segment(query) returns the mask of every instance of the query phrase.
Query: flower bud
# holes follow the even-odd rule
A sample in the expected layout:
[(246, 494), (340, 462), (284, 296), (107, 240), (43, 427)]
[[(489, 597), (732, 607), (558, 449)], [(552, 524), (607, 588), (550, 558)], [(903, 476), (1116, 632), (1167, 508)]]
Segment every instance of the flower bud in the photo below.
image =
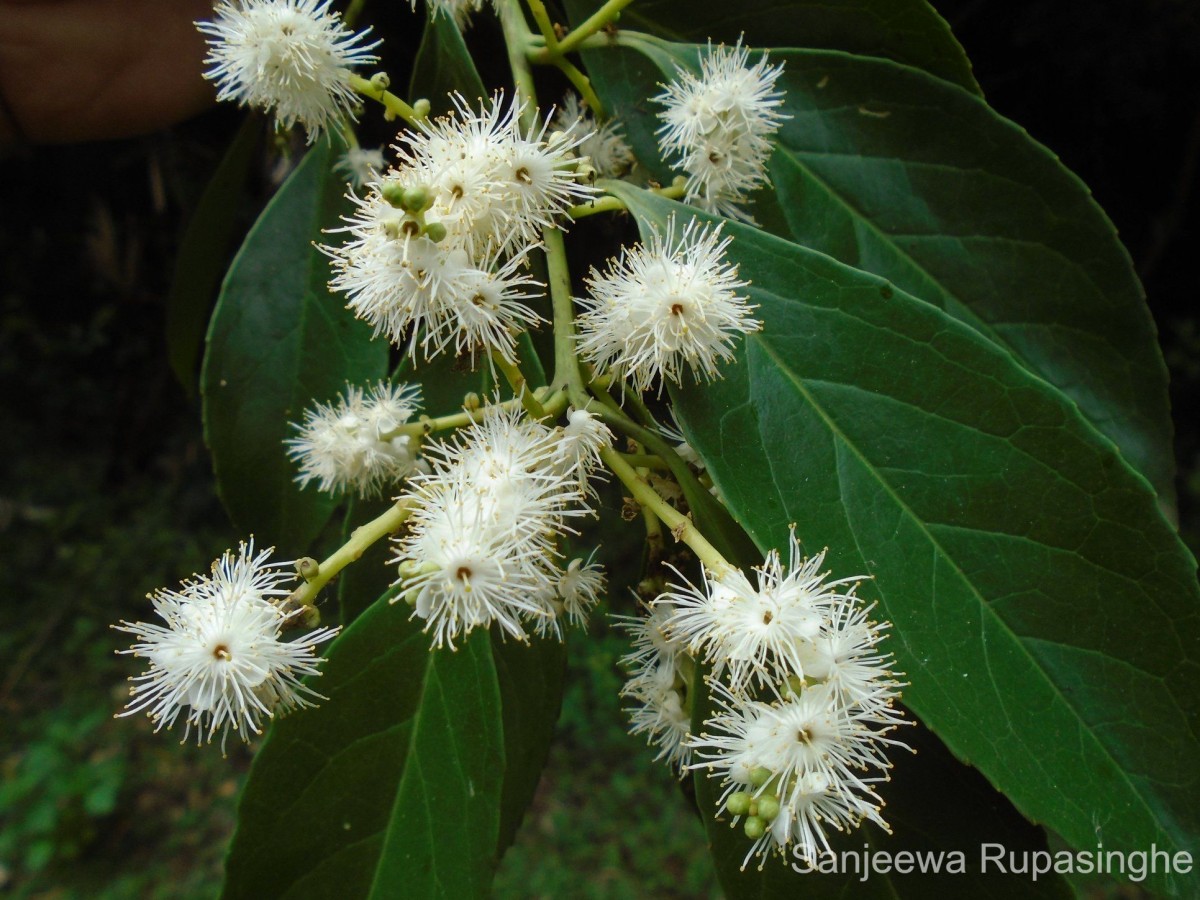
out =
[(747, 814), (749, 810), (751, 802), (751, 795), (745, 792), (739, 791), (730, 794), (726, 801), (726, 810), (731, 814), (737, 816), (742, 816)]
[(746, 837), (755, 840), (762, 837), (765, 833), (765, 822), (761, 819), (752, 815), (746, 819), (744, 823), (743, 828)]

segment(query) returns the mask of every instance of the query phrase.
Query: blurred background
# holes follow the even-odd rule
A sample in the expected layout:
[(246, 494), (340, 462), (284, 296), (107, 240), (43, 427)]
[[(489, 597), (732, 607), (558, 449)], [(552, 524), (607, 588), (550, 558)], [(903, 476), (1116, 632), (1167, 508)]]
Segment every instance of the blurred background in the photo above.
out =
[[(226, 760), (215, 747), (178, 746), (170, 734), (154, 735), (145, 717), (113, 720), (135, 666), (112, 651), (129, 643), (108, 624), (146, 616), (145, 593), (201, 569), (238, 538), (218, 503), (200, 429), (198, 406), (167, 363), (165, 309), (172, 292), (206, 290), (299, 150), (264, 139), (255, 147), (229, 241), (217, 240), (210, 273), (185, 266), (187, 282), (176, 280), (177, 255), (201, 194), (245, 117), (234, 109), (215, 109), (137, 138), (71, 144), (9, 143), (0, 162), (0, 610), (0, 893), (18, 897), (212, 897), (220, 884), (222, 857), (251, 752), (235, 741)], [(1054, 151), (1086, 182), (1115, 223), (1145, 284), (1172, 378), (1181, 529), (1194, 552), (1200, 542), (1200, 321), (1194, 267), (1200, 256), (1200, 214), (1196, 183), (1200, 151), (1200, 11), (1194, 2), (1175, 0), (1100, 4), (1073, 0), (934, 0), (965, 47), (989, 102)], [(719, 897), (705, 855), (702, 830), (671, 776), (625, 728), (617, 697), (624, 640), (597, 617), (587, 638), (574, 637), (566, 700), (549, 766), (522, 831), (496, 879), (498, 897)], [(367, 12), (395, 60), (416, 48), (415, 18), (394, 2)], [(7, 4), (0, 4), (0, 51), (6, 38)], [(5, 77), (7, 107), (20, 83)]]

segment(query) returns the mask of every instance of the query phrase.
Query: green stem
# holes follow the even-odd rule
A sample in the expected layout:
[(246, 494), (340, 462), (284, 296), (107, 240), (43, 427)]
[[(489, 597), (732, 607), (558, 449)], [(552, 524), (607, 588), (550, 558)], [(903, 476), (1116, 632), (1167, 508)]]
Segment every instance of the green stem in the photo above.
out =
[(413, 512), (408, 500), (400, 500), (383, 514), (356, 529), (347, 542), (319, 564), (316, 573), (306, 577), (306, 581), (290, 595), (289, 600), (300, 606), (312, 606), (321, 590), (348, 565), (359, 559), (368, 548), (379, 540), (397, 531)]
[[(467, 426), (482, 420), (493, 409), (511, 409), (522, 404), (520, 399), (513, 399), (499, 403), (467, 410), (434, 418), (422, 416), (417, 422), (407, 423), (393, 430), (380, 435), (380, 440), (385, 441), (404, 435), (417, 439), (425, 437), (434, 432)], [(568, 404), (568, 398), (563, 393), (551, 394), (547, 388), (540, 388), (534, 391), (534, 398), (541, 397), (540, 404), (544, 419), (555, 419), (564, 412)]]
[(424, 120), (411, 106), (392, 93), (369, 80), (353, 73), (348, 77), (351, 88), (361, 94), (382, 104), (387, 114), (393, 117), (400, 117), (413, 126)]
[(601, 457), (608, 467), (631, 492), (635, 500), (645, 508), (649, 508), (663, 523), (669, 527), (674, 538), (687, 544), (713, 576), (719, 577), (733, 568), (696, 528), (692, 520), (675, 509), (639, 476), (614, 448), (609, 447), (601, 449)]
[(705, 490), (684, 460), (676, 453), (674, 448), (657, 433), (638, 424), (623, 411), (608, 394), (591, 383), (589, 387), (601, 405), (589, 407), (589, 411), (645, 447), (666, 464), (675, 480), (681, 485), (686, 485), (698, 492)]
[(546, 411), (530, 389), (527, 380), (518, 365), (507, 361), (499, 352), (493, 352), (492, 361), (505, 377), (516, 396), (532, 417), (539, 420), (546, 416)]
[(666, 462), (656, 455), (637, 453), (622, 453), (622, 458), (633, 467), (650, 469), (665, 470), (669, 471), (669, 466)]
[[(610, 194), (580, 205), (567, 208), (566, 213), (571, 219), (575, 220), (599, 213), (626, 210), (625, 204), (618, 198)], [(686, 194), (686, 180), (682, 178), (676, 178), (675, 183), (667, 187), (653, 188), (650, 192), (666, 199), (680, 199)]]
[(350, 0), (345, 12), (343, 13), (342, 18), (343, 22), (347, 28), (353, 28), (365, 5), (365, 0)]
[(557, 37), (547, 10), (542, 0), (526, 0), (534, 19), (537, 24), (546, 43), (546, 47), (552, 53), (557, 53)]
[(520, 119), (522, 127), (529, 129), (535, 124), (537, 115), (537, 96), (531, 68), (525, 52), (532, 34), (524, 17), (523, 10), (518, 0), (509, 0), (497, 8), (506, 46), (506, 51), (518, 101), (524, 103)]
[(562, 57), (558, 57), (553, 60), (553, 64), (564, 74), (580, 94), (597, 119), (601, 121), (607, 118), (604, 107), (592, 86), (589, 78), (571, 62)]
[(579, 407), (587, 403), (587, 394), (580, 371), (576, 350), (573, 303), (570, 278), (562, 232), (551, 227), (543, 230), (544, 251), (548, 270), (548, 288), (551, 296), (553, 316), (555, 360), (554, 376), (551, 381), (552, 388), (566, 388), (572, 403)]
[(568, 34), (558, 43), (556, 52), (552, 52), (549, 46), (543, 51), (545, 61), (549, 61), (551, 56), (561, 56), (576, 50), (583, 41), (601, 30), (617, 19), (620, 11), (630, 4), (633, 0), (607, 0), (595, 13)]

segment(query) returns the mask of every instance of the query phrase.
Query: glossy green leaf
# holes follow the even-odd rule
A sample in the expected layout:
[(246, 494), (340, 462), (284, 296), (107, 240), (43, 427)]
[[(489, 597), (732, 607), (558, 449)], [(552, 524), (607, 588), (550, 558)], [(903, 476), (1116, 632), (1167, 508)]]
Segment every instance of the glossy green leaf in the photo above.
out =
[[(731, 509), (761, 547), (780, 546), (792, 521), (811, 551), (827, 546), (833, 572), (872, 576), (863, 592), (896, 627), (889, 643), (910, 682), (904, 700), (960, 758), (978, 767), (1028, 818), (1052, 828), (1077, 847), (1092, 847), (1099, 835), (1107, 849), (1196, 851), (1200, 832), (1200, 749), (1194, 727), (1200, 708), (1200, 596), (1194, 560), (1159, 511), (1152, 491), (1069, 400), (973, 329), (880, 279), (753, 228), (727, 223), (730, 260), (738, 264), (765, 328), (743, 342), (737, 359), (712, 386), (678, 391), (676, 412)], [(692, 211), (632, 187), (610, 184), (646, 226), (662, 227), (668, 215)], [(1197, 877), (1159, 874), (1150, 881), (1160, 892), (1196, 891)]]
[(263, 130), (262, 118), (255, 114), (249, 114), (238, 131), (201, 196), (184, 233), (177, 256), (165, 310), (165, 328), (169, 362), (177, 380), (192, 399), (197, 392), (197, 374), (207, 326), (229, 255), (248, 177)]
[(505, 640), (493, 632), (492, 639), (492, 655), (502, 699), (502, 719), (505, 767), (500, 807), (500, 829), (496, 855), (497, 861), (513, 842), (538, 785), (547, 761), (562, 701), (566, 666), (566, 648), (564, 643), (553, 639), (531, 638), (529, 645)]
[[(965, 53), (935, 9), (923, 0), (840, 0), (836, 3), (799, 1), (782, 6), (769, 0), (750, 0), (733, 4), (716, 0), (641, 0), (621, 11), (619, 27), (647, 32), (668, 40), (688, 43), (735, 42), (741, 34), (750, 47), (791, 46), (832, 49), (896, 60), (917, 67), (974, 92), (980, 92)], [(580, 22), (600, 7), (598, 0), (567, 0), (566, 7), (573, 23)]]
[(434, 114), (446, 113), (454, 107), (447, 97), (450, 92), (459, 92), (469, 101), (485, 96), (486, 90), (463, 40), (462, 33), (451, 16), (445, 14), (434, 16), (428, 11), (426, 25), (417, 54), (410, 83), (409, 96), (414, 99), (423, 97), (429, 100)]
[(348, 382), (362, 383), (385, 375), (388, 349), (327, 290), (328, 263), (312, 242), (323, 239), (322, 228), (336, 224), (345, 186), (330, 171), (331, 148), (324, 141), (313, 148), (268, 205), (247, 237), (227, 275), (210, 326), (202, 379), (205, 436), (212, 454), (221, 498), (238, 528), (280, 548), (288, 555), (301, 555), (329, 516), (337, 501), (314, 489), (301, 490), (294, 481), (295, 465), (286, 457), (284, 440), (294, 434), (288, 423), (299, 421), (314, 400), (329, 402)]
[[(787, 115), (770, 168), (775, 192), (761, 191), (753, 210), (766, 229), (887, 279), (904, 290), (938, 306), (1013, 352), (1030, 370), (1063, 390), (1153, 485), (1169, 510), (1174, 506), (1172, 445), (1166, 370), (1140, 284), (1113, 227), (1082, 184), (1045, 149), (974, 96), (921, 72), (889, 61), (830, 52), (782, 49), (769, 56), (786, 67), (778, 85), (786, 94)], [(655, 155), (655, 110), (638, 101), (679, 66), (697, 68), (701, 47), (638, 41), (640, 61), (625, 51), (596, 61), (609, 71), (615, 106), (628, 120), (629, 132), (641, 159)]]
[(301, 711), (275, 724), (257, 756), (239, 806), (239, 822), (227, 862), (224, 898), (469, 898), (486, 896), (494, 866), (504, 788), (505, 742), (500, 690), (488, 635), (480, 629), (455, 650), (433, 652), (406, 605), (380, 601), (364, 613), (334, 642), (316, 687), (329, 698), (318, 708)]

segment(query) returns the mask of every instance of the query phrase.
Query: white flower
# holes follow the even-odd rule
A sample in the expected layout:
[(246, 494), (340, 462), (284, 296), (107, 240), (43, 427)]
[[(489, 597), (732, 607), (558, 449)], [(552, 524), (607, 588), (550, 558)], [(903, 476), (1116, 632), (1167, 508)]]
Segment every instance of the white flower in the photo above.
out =
[(523, 130), (520, 120), (524, 102), (505, 102), (501, 95), (481, 102), (477, 113), (461, 95), (453, 94), (454, 114), (421, 124), (417, 130), (403, 133), (396, 149), (402, 161), (396, 174), (408, 185), (428, 186), (433, 195), (427, 216), (446, 226), (452, 242), (466, 247), (474, 258), (496, 252), (511, 253), (527, 249), (539, 241), (541, 229), (555, 226), (555, 218), (571, 206), (596, 194), (595, 188), (578, 180), (576, 148), (588, 135), (549, 132), (547, 120)]
[(458, 95), (454, 95), (455, 114), (425, 123), (401, 136), (397, 166), (367, 186), (365, 196), (350, 195), (357, 208), (338, 231), (351, 235), (342, 247), (321, 247), (334, 261), (330, 288), (348, 295), (348, 308), (415, 358), (419, 350), (428, 359), (452, 349), (458, 355), (499, 354), (510, 363), (516, 361), (516, 335), (543, 320), (526, 302), (541, 295), (542, 285), (529, 276), (526, 254), (537, 245), (543, 228), (554, 227), (556, 217), (576, 202), (594, 194), (594, 188), (577, 181), (575, 147), (581, 138), (546, 133), (546, 124), (520, 127), (521, 105), (505, 104), (501, 96), (484, 102), (477, 113)]
[[(785, 570), (776, 550), (769, 551), (762, 567), (757, 570), (757, 589), (740, 570), (716, 574), (706, 570), (703, 589), (688, 582), (665, 592), (656, 602), (668, 601), (671, 612), (665, 626), (671, 634), (712, 664), (717, 676), (727, 668), (735, 691), (756, 679), (762, 684), (775, 683), (791, 675), (799, 679), (826, 678), (834, 670), (834, 658), (856, 659), (844, 646), (846, 627), (858, 627), (852, 610), (859, 605), (854, 590), (861, 577), (826, 581), (828, 573), (820, 573), (825, 551), (805, 560), (793, 530), (789, 538), (789, 563)], [(876, 632), (868, 632), (868, 648), (879, 639)], [(846, 677), (854, 677), (845, 664)], [(819, 667), (815, 672), (805, 664)], [(847, 591), (837, 590), (850, 584)]]
[(499, 409), (448, 441), (426, 449), (431, 471), (414, 475), (404, 497), (413, 507), (406, 534), (397, 539), (403, 595), (414, 607), (414, 615), (425, 620), (435, 645), (452, 644), (459, 635), (496, 622), (506, 634), (525, 640), (524, 622), (533, 622), (539, 634), (561, 634), (558, 615), (580, 616), (600, 586), (598, 571), (571, 565), (565, 573), (558, 567), (558, 537), (569, 530), (565, 519), (589, 513), (574, 473), (557, 471), (554, 466), (558, 440), (554, 430), (523, 418), (520, 409)]
[(557, 431), (558, 442), (554, 451), (555, 459), (554, 469), (563, 473), (577, 475), (581, 489), (591, 493), (590, 478), (600, 473), (602, 462), (600, 453), (603, 448), (611, 446), (613, 438), (611, 430), (596, 416), (583, 409), (570, 408), (567, 413), (567, 424)]
[(724, 252), (731, 239), (721, 238), (720, 227), (701, 226), (694, 218), (677, 235), (674, 217), (669, 220), (665, 236), (654, 233), (647, 244), (623, 249), (620, 259), (611, 260), (604, 275), (592, 268), (586, 282), (591, 296), (579, 299), (586, 311), (578, 318), (580, 354), (600, 370), (614, 369), (626, 374), (638, 391), (647, 390), (658, 376), (679, 383), (685, 364), (698, 376), (710, 380), (718, 376), (718, 363), (733, 358), (736, 335), (757, 331), (761, 324), (751, 317), (752, 308), (736, 290), (748, 284), (737, 277), (737, 267), (725, 263)]
[(677, 655), (686, 651), (686, 645), (668, 633), (666, 625), (673, 611), (668, 601), (661, 598), (649, 610), (646, 616), (613, 616), (614, 620), (618, 626), (633, 638), (633, 650), (619, 661), (622, 666), (636, 675), (657, 667), (664, 662), (674, 662)]
[(277, 603), (290, 592), (281, 586), (294, 578), (287, 563), (268, 563), (271, 549), (255, 554), (252, 542), (240, 544), (236, 559), (229, 551), (213, 564), (212, 575), (185, 582), (179, 591), (163, 589), (150, 596), (156, 612), (166, 625), (124, 622), (114, 627), (138, 638), (132, 649), (118, 652), (148, 659), (151, 668), (144, 674), (133, 678), (132, 699), (121, 716), (146, 711), (158, 728), (170, 729), (182, 714), (185, 722), (185, 740), (195, 726), (198, 742), (222, 733), (222, 747), (231, 728), (248, 741), (251, 735), (261, 733), (262, 720), (295, 708), (313, 705), (310, 699), (321, 697), (300, 681), (302, 676), (318, 674), (314, 646), (335, 636), (337, 629), (321, 629), (292, 641), (280, 641), (281, 630), (295, 625)]
[(655, 760), (666, 759), (668, 765), (682, 778), (691, 759), (691, 751), (686, 742), (690, 735), (690, 707), (687, 700), (687, 686), (673, 660), (664, 660), (633, 674), (622, 690), (621, 695), (634, 703), (626, 709), (631, 721), (630, 733), (634, 735), (646, 734), (648, 743), (659, 747)]
[(586, 626), (588, 612), (595, 606), (604, 590), (606, 580), (602, 565), (592, 562), (594, 551), (586, 562), (581, 558), (573, 559), (559, 576), (557, 586), (558, 594), (569, 621), (581, 628)]
[(453, 645), (457, 636), (496, 622), (508, 634), (523, 641), (527, 636), (521, 624), (522, 617), (547, 618), (543, 597), (555, 589), (549, 554), (543, 545), (509, 529), (506, 522), (498, 520), (484, 497), (464, 483), (445, 487), (437, 501), (421, 508), (413, 518), (410, 533), (400, 540), (402, 587), (414, 607), (414, 615), (424, 620), (436, 646)]
[(591, 111), (582, 105), (577, 95), (567, 94), (554, 119), (553, 127), (570, 135), (581, 134), (586, 135), (578, 147), (579, 154), (588, 159), (599, 177), (619, 178), (631, 169), (635, 161), (632, 149), (626, 141), (619, 124), (614, 118), (599, 126)]
[(306, 411), (303, 425), (292, 424), (300, 434), (287, 440), (288, 454), (301, 466), (297, 479), (303, 487), (315, 481), (321, 491), (331, 492), (352, 489), (362, 496), (372, 496), (410, 475), (417, 467), (414, 438), (398, 432), (400, 427), (409, 422), (420, 409), (420, 387), (415, 385), (391, 385), (381, 382), (367, 390), (350, 385), (334, 404), (319, 404)]
[(710, 45), (701, 63), (700, 77), (680, 68), (676, 77), (655, 100), (667, 108), (660, 114), (659, 143), (664, 156), (677, 156), (688, 175), (686, 201), (707, 210), (753, 222), (740, 207), (754, 190), (769, 182), (765, 167), (773, 148), (771, 140), (786, 117), (780, 110), (784, 94), (773, 89), (783, 66), (769, 67), (765, 52), (752, 67), (749, 63), (749, 50), (739, 42), (733, 47)]
[(310, 144), (324, 130), (336, 124), (343, 115), (351, 115), (358, 99), (348, 83), (351, 68), (378, 60), (370, 51), (380, 43), (362, 44), (366, 33), (356, 34), (346, 28), (328, 0), (222, 0), (216, 7), (216, 20), (196, 23), (199, 30), (209, 37), (206, 78), (217, 83), (219, 100), (235, 100), (241, 105), (274, 110), (278, 126), (288, 129), (298, 122), (306, 127)]
[(356, 188), (361, 188), (369, 182), (377, 180), (386, 168), (382, 148), (367, 149), (352, 146), (338, 160), (335, 166), (336, 170), (345, 176), (351, 185)]
[(886, 735), (900, 720), (898, 715), (880, 715), (853, 705), (847, 707), (831, 684), (814, 684), (769, 702), (752, 699), (713, 682), (714, 715), (705, 722), (704, 730), (684, 742), (696, 757), (690, 768), (704, 768), (710, 777), (723, 778), (722, 809), (732, 814), (734, 825), (743, 819), (746, 835), (753, 840), (742, 866), (755, 854), (764, 859), (773, 850), (789, 854), (787, 858), (815, 862), (818, 852), (830, 850), (824, 828), (846, 832), (868, 819), (888, 831), (880, 812), (882, 804), (872, 785), (886, 780), (891, 765), (883, 751), (886, 745), (905, 746)]

